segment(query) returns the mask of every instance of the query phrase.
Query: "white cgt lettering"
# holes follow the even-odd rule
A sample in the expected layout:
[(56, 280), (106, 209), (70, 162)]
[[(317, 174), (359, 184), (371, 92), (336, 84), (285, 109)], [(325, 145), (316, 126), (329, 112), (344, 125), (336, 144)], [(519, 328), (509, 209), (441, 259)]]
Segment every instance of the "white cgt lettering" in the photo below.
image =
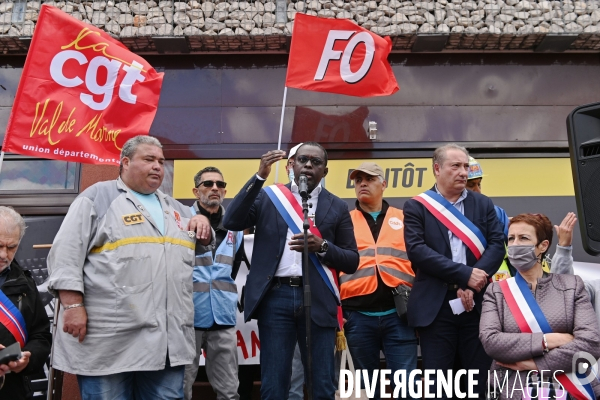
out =
[(135, 61), (133, 61), (131, 66), (124, 66), (124, 69), (127, 73), (122, 82), (119, 89), (119, 97), (124, 101), (131, 104), (136, 104), (137, 96), (132, 94), (132, 90), (133, 84), (137, 81), (143, 82), (146, 78), (141, 74), (143, 65)]
[[(88, 59), (81, 52), (73, 50), (66, 50), (60, 52), (54, 56), (50, 64), (50, 73), (53, 80), (61, 86), (70, 88), (79, 86), (84, 83), (86, 88), (92, 94), (86, 93), (80, 93), (80, 100), (86, 105), (92, 109), (98, 111), (105, 110), (109, 105), (112, 100), (120, 68), (122, 67), (126, 73), (119, 86), (118, 96), (123, 101), (132, 104), (136, 104), (137, 96), (132, 93), (133, 86), (137, 81), (142, 82), (146, 79), (142, 74), (143, 65), (135, 61), (132, 62), (131, 66), (125, 65), (119, 61), (102, 56), (95, 57), (90, 61), (85, 74), (85, 82), (78, 76), (70, 78), (65, 76), (64, 71), (64, 65), (69, 60), (75, 60), (81, 65), (88, 64)], [(98, 69), (105, 68), (107, 72), (107, 76), (106, 83), (101, 86), (98, 82)], [(96, 102), (93, 95), (103, 96), (101, 102)]]
[(75, 87), (80, 85), (84, 82), (79, 77), (69, 78), (65, 77), (63, 71), (63, 67), (67, 60), (74, 59), (81, 65), (86, 64), (88, 61), (84, 55), (77, 51), (67, 50), (59, 53), (53, 57), (50, 66), (50, 73), (53, 80), (60, 85), (64, 87)]
[[(106, 109), (112, 100), (112, 96), (117, 78), (118, 72), (122, 64), (122, 63), (116, 60), (109, 60), (107, 57), (99, 56), (92, 59), (87, 70), (85, 80), (86, 86), (90, 92), (96, 95), (103, 95), (102, 101), (98, 103), (94, 99), (92, 95), (84, 93), (80, 94), (80, 100), (90, 108), (97, 111)], [(100, 86), (97, 81), (98, 70), (101, 66), (107, 69), (107, 77), (105, 85)]]
[[(370, 69), (375, 55), (375, 45), (373, 37), (368, 32), (360, 32), (355, 35), (356, 31), (330, 30), (322, 54), (314, 80), (319, 81), (324, 79), (330, 61), (335, 60), (341, 60), (340, 67), (340, 74), (342, 79), (349, 84), (353, 84), (358, 82), (364, 78)], [(366, 47), (365, 57), (361, 66), (356, 72), (352, 71), (350, 65), (352, 56), (356, 47), (359, 43), (364, 43)], [(350, 40), (343, 51), (335, 50), (333, 48), (337, 40), (342, 40), (346, 41)]]

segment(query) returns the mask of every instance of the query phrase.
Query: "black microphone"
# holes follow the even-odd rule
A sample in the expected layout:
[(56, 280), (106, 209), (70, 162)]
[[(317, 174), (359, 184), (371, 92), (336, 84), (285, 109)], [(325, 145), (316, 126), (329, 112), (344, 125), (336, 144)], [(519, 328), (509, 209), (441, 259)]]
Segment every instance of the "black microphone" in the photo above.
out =
[(308, 190), (307, 179), (306, 175), (302, 174), (299, 176), (298, 183), (299, 193), (302, 198), (308, 198)]

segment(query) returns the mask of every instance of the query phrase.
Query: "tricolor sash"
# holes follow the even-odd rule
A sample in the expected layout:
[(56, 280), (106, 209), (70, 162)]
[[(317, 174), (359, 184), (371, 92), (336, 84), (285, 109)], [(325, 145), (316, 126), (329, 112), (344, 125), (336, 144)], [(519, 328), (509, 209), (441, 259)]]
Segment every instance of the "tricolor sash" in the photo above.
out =
[[(552, 329), (530, 290), (526, 281), (518, 272), (515, 277), (504, 280), (499, 282), (502, 291), (506, 302), (521, 332), (526, 333), (551, 333)], [(594, 400), (595, 396), (590, 383), (587, 383), (580, 380), (575, 371), (565, 374), (556, 375), (556, 378), (569, 394), (574, 398), (578, 400)]]
[(5, 326), (8, 330), (20, 344), (22, 349), (27, 342), (28, 335), (27, 333), (25, 321), (23, 316), (19, 310), (9, 298), (0, 290), (0, 323)]
[(425, 206), (429, 212), (445, 226), (455, 235), (462, 240), (475, 256), (478, 261), (487, 247), (487, 242), (480, 230), (467, 218), (461, 213), (447, 200), (433, 190), (429, 190), (413, 198)]
[[(263, 188), (294, 235), (303, 233), (303, 226), (304, 214), (301, 206), (287, 187), (281, 184), (276, 184)], [(319, 259), (315, 253), (309, 253), (309, 257), (327, 286), (337, 299), (338, 305), (340, 302), (340, 298), (337, 272), (332, 268), (322, 265)], [(310, 218), (309, 220), (310, 226), (309, 231), (316, 236), (322, 238), (321, 233)], [(341, 329), (343, 323), (341, 311), (341, 307), (338, 306), (338, 321)]]

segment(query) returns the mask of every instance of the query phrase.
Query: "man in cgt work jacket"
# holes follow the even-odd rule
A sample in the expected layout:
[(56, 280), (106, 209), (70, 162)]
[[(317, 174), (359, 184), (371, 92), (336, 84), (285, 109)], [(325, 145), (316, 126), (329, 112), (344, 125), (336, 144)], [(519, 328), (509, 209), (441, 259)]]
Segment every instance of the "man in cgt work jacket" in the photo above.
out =
[[(49, 290), (58, 294), (61, 304), (54, 344), (54, 368), (77, 375), (82, 400), (97, 399), (97, 392), (111, 399), (124, 393), (131, 398), (179, 399), (183, 397), (184, 366), (191, 363), (195, 356), (193, 323), (192, 272), (196, 239), (206, 246), (214, 236), (205, 216), (191, 216), (190, 209), (159, 190), (164, 176), (164, 157), (161, 144), (155, 137), (137, 136), (125, 142), (122, 149), (120, 177), (116, 180), (97, 183), (84, 191), (73, 202), (55, 239), (48, 257)], [(192, 232), (194, 221), (198, 222), (199, 233)]]

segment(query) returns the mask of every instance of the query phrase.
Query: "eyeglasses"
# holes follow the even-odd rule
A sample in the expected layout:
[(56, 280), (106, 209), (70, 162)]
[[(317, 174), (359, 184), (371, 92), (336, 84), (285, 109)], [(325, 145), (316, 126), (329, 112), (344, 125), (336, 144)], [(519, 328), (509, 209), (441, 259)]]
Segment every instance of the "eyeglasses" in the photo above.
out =
[(195, 187), (197, 188), (202, 185), (207, 188), (211, 188), (216, 184), (218, 188), (222, 189), (226, 188), (227, 183), (223, 181), (215, 181), (208, 180), (201, 182)]
[(324, 164), (324, 162), (322, 159), (315, 157), (302, 156), (298, 156), (295, 161), (302, 166), (310, 161), (312, 165), (316, 167), (320, 166)]

